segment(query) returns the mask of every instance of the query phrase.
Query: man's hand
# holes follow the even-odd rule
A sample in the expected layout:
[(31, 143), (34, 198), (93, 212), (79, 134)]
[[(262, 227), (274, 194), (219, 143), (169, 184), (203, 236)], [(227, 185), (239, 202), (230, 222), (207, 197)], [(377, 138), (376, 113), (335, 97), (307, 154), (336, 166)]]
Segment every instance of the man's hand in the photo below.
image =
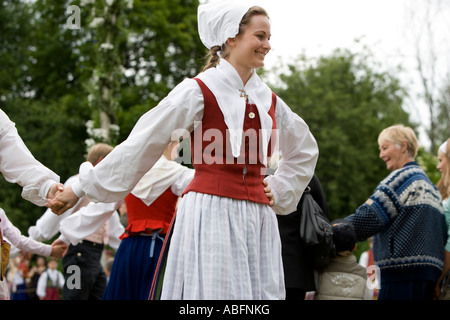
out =
[(51, 256), (55, 258), (63, 257), (66, 253), (68, 248), (68, 243), (67, 245), (64, 241), (57, 239), (51, 245), (52, 247)]
[(72, 190), (73, 189), (69, 186), (64, 188), (65, 189), (61, 191), (57, 191), (55, 197), (52, 199), (48, 199), (46, 206), (51, 209), (54, 214), (60, 215), (64, 213), (66, 211), (71, 208), (77, 203), (79, 199)]

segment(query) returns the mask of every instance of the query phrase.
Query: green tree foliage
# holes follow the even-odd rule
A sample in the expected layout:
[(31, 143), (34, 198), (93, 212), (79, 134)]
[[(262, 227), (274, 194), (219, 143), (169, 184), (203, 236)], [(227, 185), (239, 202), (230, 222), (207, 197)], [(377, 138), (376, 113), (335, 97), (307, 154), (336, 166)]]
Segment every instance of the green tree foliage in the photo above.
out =
[[(0, 107), (15, 123), (20, 135), (34, 156), (41, 162), (61, 176), (62, 182), (75, 173), (86, 154), (85, 141), (88, 137), (86, 130), (87, 121), (95, 118), (95, 112), (89, 104), (89, 94), (93, 93), (91, 80), (95, 73), (109, 68), (101, 63), (113, 62), (122, 71), (112, 84), (115, 90), (113, 98), (117, 101), (115, 119), (121, 130), (117, 143), (125, 139), (139, 117), (158, 103), (174, 85), (185, 77), (195, 75), (198, 71), (198, 63), (204, 53), (197, 31), (197, 0), (172, 0), (168, 2), (163, 0), (135, 1), (118, 0), (112, 1), (0, 0)], [(21, 187), (8, 183), (1, 177), (0, 182), (0, 205), (14, 224), (24, 233), (45, 210), (21, 199)], [(102, 6), (118, 4), (122, 4), (117, 14), (117, 27), (114, 31), (114, 61), (106, 59), (100, 47), (104, 40), (107, 29), (91, 25), (93, 7), (100, 12)], [(66, 26), (70, 14), (67, 10), (70, 5), (77, 5), (81, 10), (81, 29), (71, 29)]]
[(126, 71), (125, 76), (122, 80), (122, 89), (119, 97), (121, 110), (118, 114), (118, 123), (121, 129), (120, 138), (124, 139), (128, 134), (136, 121), (144, 112), (155, 106), (171, 89), (185, 78), (195, 76), (199, 71), (206, 52), (199, 38), (197, 30), (197, 14), (198, 0), (134, 0), (133, 5), (133, 13), (128, 16), (127, 24), (128, 28), (128, 41), (123, 66)]
[(429, 152), (425, 151), (423, 147), (420, 147), (418, 153), (416, 160), (426, 173), (427, 175), (434, 184), (438, 184), (437, 183), (441, 177), (441, 173), (436, 168), (438, 163), (437, 152), (437, 150), (435, 154), (430, 154)]
[(280, 83), (275, 91), (289, 106), (305, 120), (318, 142), (320, 153), (316, 171), (326, 193), (332, 219), (349, 215), (370, 196), (377, 185), (388, 173), (383, 162), (379, 158), (377, 136), (383, 128), (399, 123), (409, 125), (408, 116), (402, 108), (402, 103), (405, 93), (396, 77), (386, 72), (376, 72), (369, 52), (353, 53), (346, 50), (337, 50), (329, 56), (323, 56), (316, 59), (309, 59), (303, 56), (287, 66), (287, 71), (279, 76)]
[[(66, 29), (60, 27), (66, 19), (64, 3), (57, 2), (47, 5), (42, 1), (31, 2), (27, 1), (2, 1), (0, 7), (1, 24), (0, 77), (0, 106), (15, 123), (20, 135), (34, 156), (40, 161), (60, 175), (62, 182), (76, 172), (79, 163), (83, 160), (86, 135), (83, 118), (90, 116), (83, 104), (83, 92), (79, 89), (76, 60), (71, 49), (73, 41)], [(8, 183), (2, 178), (0, 182), (0, 205), (6, 212), (11, 221), (25, 233), (28, 226), (36, 220), (44, 210), (22, 199), (20, 187)]]

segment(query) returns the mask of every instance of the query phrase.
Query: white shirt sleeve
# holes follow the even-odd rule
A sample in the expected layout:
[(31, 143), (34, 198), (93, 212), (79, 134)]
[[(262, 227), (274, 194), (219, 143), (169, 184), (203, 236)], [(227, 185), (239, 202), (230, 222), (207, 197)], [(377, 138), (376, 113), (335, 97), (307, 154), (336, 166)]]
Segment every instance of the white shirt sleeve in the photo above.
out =
[(275, 174), (266, 178), (273, 193), (275, 198), (275, 204), (272, 208), (277, 214), (286, 215), (295, 211), (298, 203), (303, 193), (313, 176), (319, 153), (317, 143), (304, 120), (296, 114), (277, 96), (276, 115), (279, 149), (282, 156)]
[(181, 196), (183, 192), (194, 177), (195, 171), (194, 169), (186, 168), (181, 174), (176, 181), (172, 184), (171, 189), (171, 190), (175, 195), (180, 196)]
[(51, 246), (31, 239), (21, 234), (20, 230), (11, 223), (2, 209), (0, 209), (0, 227), (2, 231), (3, 236), (14, 246), (18, 249), (23, 251), (28, 252), (39, 255), (46, 256), (50, 256), (52, 248)]
[(43, 165), (38, 161), (34, 157), (28, 149), (19, 135), (14, 123), (8, 117), (0, 108), (0, 170), (6, 180), (11, 183), (16, 183), (23, 187), (22, 193), (22, 197), (39, 206), (44, 206), (47, 200), (46, 198), (50, 187), (55, 183), (59, 183), (59, 176)]
[(111, 216), (109, 222), (109, 238), (108, 245), (117, 251), (118, 248), (121, 242), (120, 236), (124, 233), (125, 229), (123, 225), (121, 224), (119, 214), (115, 211)]
[(57, 270), (58, 278), (58, 282), (59, 288), (63, 288), (64, 286), (65, 281), (63, 273), (61, 271)]
[(76, 212), (69, 216), (60, 223), (60, 232), (61, 234), (59, 238), (63, 241), (75, 245), (85, 238), (97, 231), (111, 216), (120, 206), (124, 202), (122, 201), (112, 203), (100, 203), (90, 202), (87, 206), (80, 209)]
[(157, 106), (146, 113), (139, 119), (128, 138), (116, 147), (107, 157), (94, 167), (87, 161), (80, 166), (80, 181), (72, 186), (75, 194), (79, 197), (85, 194), (94, 202), (115, 202), (125, 198), (142, 178), (158, 160), (171, 140), (177, 140), (182, 135), (187, 135), (194, 129), (195, 121), (201, 121), (203, 114), (203, 95), (196, 81), (192, 79), (186, 79), (176, 87)]
[(39, 277), (36, 289), (36, 293), (40, 299), (45, 298), (46, 294), (46, 290), (47, 278), (48, 274), (44, 271)]
[(364, 267), (367, 268), (368, 266), (369, 255), (367, 251), (365, 251), (360, 255), (359, 264), (360, 265)]

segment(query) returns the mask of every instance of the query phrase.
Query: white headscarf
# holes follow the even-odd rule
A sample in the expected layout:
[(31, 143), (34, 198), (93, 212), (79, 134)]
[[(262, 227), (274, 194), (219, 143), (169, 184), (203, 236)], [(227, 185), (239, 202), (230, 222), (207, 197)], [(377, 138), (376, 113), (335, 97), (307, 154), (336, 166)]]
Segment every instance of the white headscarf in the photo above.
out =
[(439, 150), (445, 154), (446, 154), (446, 152), (447, 144), (448, 140), (444, 142), (439, 148)]
[(221, 46), (226, 42), (228, 38), (233, 38), (239, 33), (239, 25), (243, 17), (252, 6), (242, 4), (241, 2), (221, 1), (205, 4), (198, 6), (198, 29), (200, 38), (204, 45), (209, 49), (215, 46)]
[[(244, 89), (250, 102), (256, 105), (260, 117), (262, 138), (263, 165), (267, 165), (266, 152), (272, 128), (272, 119), (268, 114), (272, 101), (272, 91), (258, 76), (255, 71), (245, 86), (236, 70), (229, 62), (221, 58), (218, 66), (201, 73), (197, 77), (202, 80), (213, 93), (224, 116), (225, 122), (229, 130), (232, 153), (234, 157), (239, 157), (242, 139), (242, 131), (245, 114), (245, 99), (241, 94), (240, 90)], [(198, 25), (200, 38), (205, 46), (209, 49), (214, 46), (222, 46), (228, 38), (234, 38), (239, 32), (239, 24), (252, 5), (246, 5), (241, 2), (223, 1), (219, 1), (198, 6)]]

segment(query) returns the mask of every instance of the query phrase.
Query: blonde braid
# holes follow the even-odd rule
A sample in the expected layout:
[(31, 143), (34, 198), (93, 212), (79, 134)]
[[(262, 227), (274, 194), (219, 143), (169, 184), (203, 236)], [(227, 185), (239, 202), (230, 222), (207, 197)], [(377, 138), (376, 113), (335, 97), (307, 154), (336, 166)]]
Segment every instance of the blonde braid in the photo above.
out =
[(219, 46), (213, 46), (209, 51), (206, 57), (206, 61), (207, 61), (203, 69), (203, 71), (205, 71), (210, 68), (215, 67), (216, 67), (219, 62), (220, 58), (218, 54), (218, 52), (222, 50), (223, 49)]

